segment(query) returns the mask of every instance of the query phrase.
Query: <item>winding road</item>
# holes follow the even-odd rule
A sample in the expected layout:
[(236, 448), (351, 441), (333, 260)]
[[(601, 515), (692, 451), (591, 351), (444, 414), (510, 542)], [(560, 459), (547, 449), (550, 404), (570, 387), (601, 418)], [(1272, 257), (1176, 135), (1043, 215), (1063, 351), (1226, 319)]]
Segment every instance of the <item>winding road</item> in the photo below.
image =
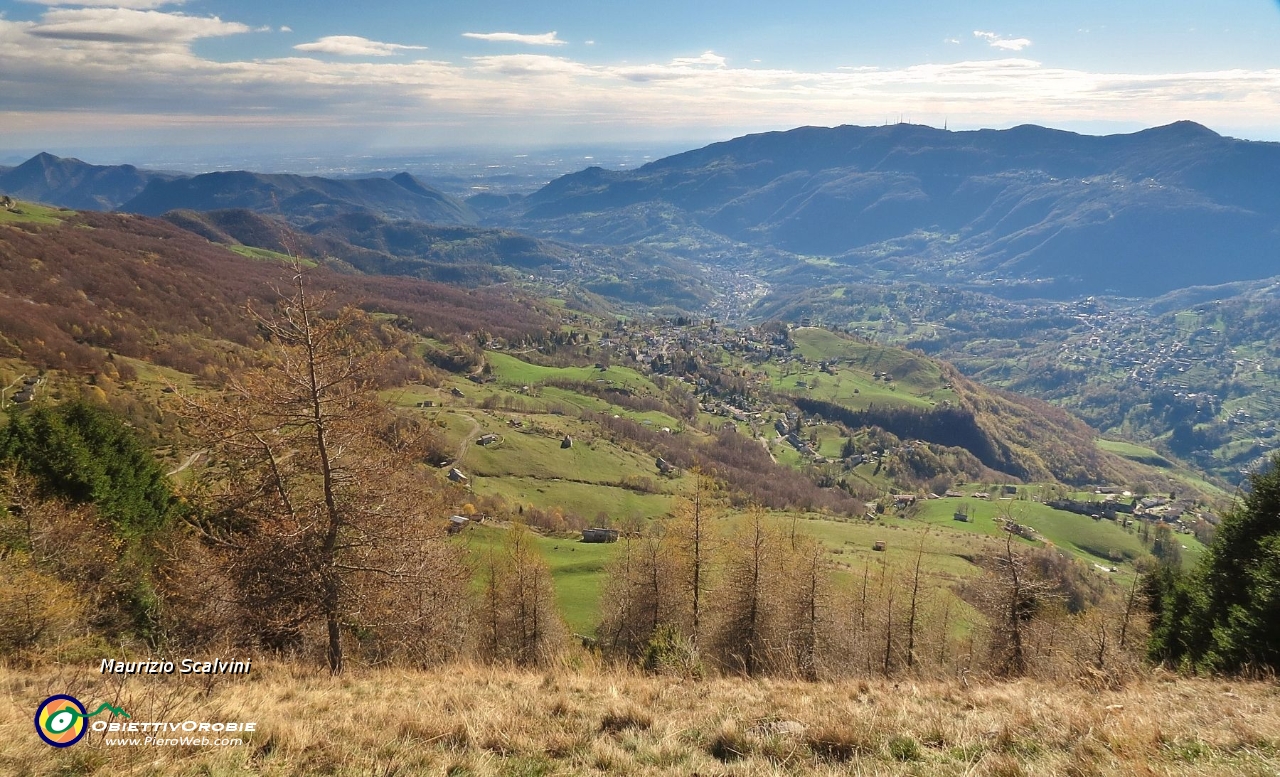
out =
[(180, 473), (193, 465), (198, 458), (208, 452), (207, 449), (197, 451), (188, 456), (184, 462), (176, 468), (165, 474), (171, 477)]
[(454, 467), (458, 467), (464, 458), (471, 444), (479, 435), (481, 431), (481, 427), (474, 417), (458, 413), (454, 413), (465, 418), (471, 423), (472, 427), (469, 433), (463, 439), (460, 444), (454, 460), (447, 466)]

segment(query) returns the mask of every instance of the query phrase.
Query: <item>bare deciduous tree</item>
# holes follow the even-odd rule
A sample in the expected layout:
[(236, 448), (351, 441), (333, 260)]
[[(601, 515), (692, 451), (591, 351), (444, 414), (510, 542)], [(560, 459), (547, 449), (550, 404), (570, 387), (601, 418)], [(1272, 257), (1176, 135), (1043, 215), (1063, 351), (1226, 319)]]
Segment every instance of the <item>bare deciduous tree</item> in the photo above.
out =
[(550, 572), (534, 545), (534, 535), (527, 527), (516, 523), (507, 534), (500, 549), (489, 549), (484, 556), (483, 576), (484, 588), (478, 616), (481, 650), (489, 660), (527, 666), (544, 665), (556, 656), (564, 646), (566, 631), (557, 609)]
[(824, 674), (824, 669), (833, 646), (832, 587), (831, 579), (833, 570), (828, 550), (818, 541), (808, 537), (797, 538), (793, 536), (790, 555), (785, 561), (790, 578), (790, 626), (788, 633), (790, 659), (797, 675), (813, 682)]
[(341, 673), (345, 662), (344, 633), (377, 644), (374, 654), (384, 657), (394, 643), (448, 642), (465, 595), (466, 576), (455, 549), (445, 544), (438, 519), (445, 507), (437, 481), (421, 464), (425, 432), (412, 423), (393, 415), (374, 393), (387, 356), (378, 346), (378, 325), (356, 308), (329, 309), (327, 297), (310, 294), (303, 268), (295, 263), (292, 292), (271, 316), (250, 310), (266, 343), (261, 364), (232, 377), (219, 395), (184, 397), (183, 410), (192, 432), (211, 450), (204, 511), (191, 520), (207, 545), (216, 549), (225, 564), (244, 625), (267, 647), (300, 648), (310, 627), (322, 623), (326, 659), (331, 673)]
[(631, 658), (638, 658), (660, 627), (670, 626), (680, 633), (688, 631), (688, 609), (681, 577), (682, 565), (675, 537), (661, 525), (653, 525), (644, 535), (624, 537), (617, 557), (610, 566), (603, 598), (604, 615), (600, 629), (600, 638), (607, 648)]
[(909, 669), (914, 667), (916, 662), (916, 645), (918, 606), (921, 593), (920, 588), (922, 560), (923, 562), (925, 540), (930, 532), (927, 526), (922, 533), (917, 550), (912, 578), (912, 585), (907, 630), (907, 637), (906, 662)]
[(717, 629), (712, 650), (723, 666), (750, 676), (766, 674), (773, 668), (780, 643), (777, 632), (780, 625), (784, 595), (780, 588), (783, 583), (779, 555), (786, 541), (767, 525), (767, 518), (762, 508), (752, 507), (727, 548), (723, 578), (717, 588), (715, 600)]
[(974, 589), (975, 604), (987, 618), (991, 634), (990, 655), (992, 670), (999, 675), (1020, 676), (1028, 672), (1031, 653), (1030, 637), (1032, 620), (1048, 609), (1056, 596), (1053, 583), (1042, 579), (1036, 575), (1028, 558), (1014, 548), (1013, 534), (1009, 533), (1001, 551), (987, 560), (985, 577)]
[(691, 469), (692, 484), (676, 508), (676, 520), (673, 528), (674, 540), (682, 555), (684, 570), (682, 575), (687, 589), (691, 619), (689, 637), (696, 647), (703, 630), (704, 598), (710, 582), (711, 562), (717, 544), (715, 540), (715, 519), (719, 514), (717, 483), (697, 466)]

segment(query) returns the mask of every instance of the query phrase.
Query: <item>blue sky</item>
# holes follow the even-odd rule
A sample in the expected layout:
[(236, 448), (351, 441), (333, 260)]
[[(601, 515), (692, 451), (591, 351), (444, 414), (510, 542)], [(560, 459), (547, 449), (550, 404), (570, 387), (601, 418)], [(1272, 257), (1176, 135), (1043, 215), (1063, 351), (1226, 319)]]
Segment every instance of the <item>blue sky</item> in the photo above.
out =
[(699, 143), (749, 132), (808, 124), (877, 124), (898, 119), (953, 128), (1002, 127), (1030, 122), (1094, 133), (1125, 131), (1188, 118), (1235, 136), (1280, 141), (1280, 5), (1273, 0), (1016, 2), (809, 0), (779, 2), (460, 2), (390, 2), (167, 0), (0, 0), (0, 141), (8, 148), (49, 148), (88, 155), (93, 148), (210, 145), (383, 151), (467, 146), (520, 147), (601, 143)]

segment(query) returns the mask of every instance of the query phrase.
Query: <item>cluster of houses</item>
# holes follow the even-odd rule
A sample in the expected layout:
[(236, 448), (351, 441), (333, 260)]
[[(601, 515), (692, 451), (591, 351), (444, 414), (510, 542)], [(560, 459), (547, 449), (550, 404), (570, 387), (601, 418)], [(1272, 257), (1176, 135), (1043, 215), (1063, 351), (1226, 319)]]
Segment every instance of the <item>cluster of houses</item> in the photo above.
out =
[[(1142, 388), (1175, 387), (1186, 391), (1187, 385), (1175, 385), (1176, 377), (1196, 367), (1226, 368), (1231, 366), (1229, 355), (1221, 349), (1222, 334), (1209, 327), (1202, 327), (1190, 332), (1179, 332), (1176, 339), (1164, 340), (1148, 332), (1139, 333), (1134, 329), (1141, 324), (1130, 311), (1099, 311), (1095, 305), (1078, 305), (1073, 315), (1087, 331), (1061, 344), (1059, 360), (1089, 365), (1100, 362), (1127, 370), (1127, 378)], [(1190, 400), (1206, 399), (1217, 402), (1213, 395), (1191, 393)]]
[(655, 373), (671, 372), (672, 361), (681, 356), (692, 356), (715, 363), (723, 352), (736, 353), (755, 363), (770, 361), (785, 363), (792, 361), (804, 362), (804, 358), (794, 353), (786, 332), (756, 327), (733, 330), (724, 329), (713, 320), (696, 322), (674, 321), (659, 321), (629, 328), (624, 327), (601, 336), (595, 345), (599, 349), (649, 365)]
[[(17, 384), (17, 389), (10, 400), (15, 404), (23, 404), (28, 403), (34, 400), (36, 395), (37, 390), (46, 380), (42, 377), (33, 377), (29, 376), (21, 379)], [(0, 406), (4, 403), (0, 401)]]

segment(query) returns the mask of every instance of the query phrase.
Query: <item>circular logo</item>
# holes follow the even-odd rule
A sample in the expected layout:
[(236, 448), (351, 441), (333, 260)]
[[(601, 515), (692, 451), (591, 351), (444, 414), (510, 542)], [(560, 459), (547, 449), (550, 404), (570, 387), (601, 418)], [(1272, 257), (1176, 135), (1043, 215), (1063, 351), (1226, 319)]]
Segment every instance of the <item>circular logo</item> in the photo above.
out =
[(87, 729), (87, 711), (80, 701), (69, 695), (53, 695), (43, 701), (37, 709), (34, 719), (36, 730), (45, 743), (55, 747), (69, 747), (83, 738)]

